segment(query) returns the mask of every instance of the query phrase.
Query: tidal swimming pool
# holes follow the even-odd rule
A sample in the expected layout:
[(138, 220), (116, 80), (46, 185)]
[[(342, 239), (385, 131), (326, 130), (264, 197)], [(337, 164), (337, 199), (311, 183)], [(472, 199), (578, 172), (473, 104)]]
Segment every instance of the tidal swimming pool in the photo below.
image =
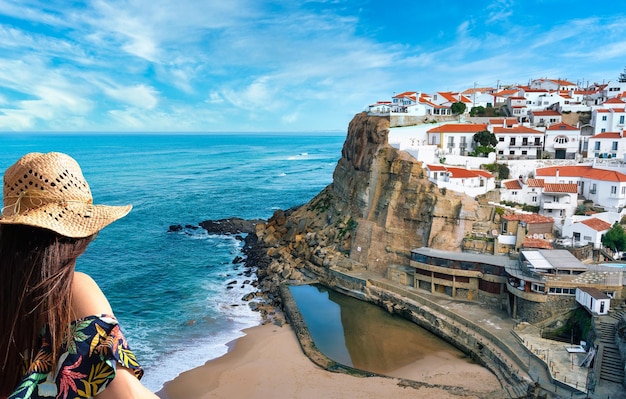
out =
[(317, 285), (290, 286), (292, 295), (314, 342), (318, 350), (336, 362), (363, 370), (401, 378), (413, 378), (416, 369), (434, 367), (445, 363), (447, 368), (454, 367), (454, 362), (465, 365), (473, 362), (461, 351), (437, 336), (415, 324), (398, 316), (394, 316), (377, 306), (339, 293)]

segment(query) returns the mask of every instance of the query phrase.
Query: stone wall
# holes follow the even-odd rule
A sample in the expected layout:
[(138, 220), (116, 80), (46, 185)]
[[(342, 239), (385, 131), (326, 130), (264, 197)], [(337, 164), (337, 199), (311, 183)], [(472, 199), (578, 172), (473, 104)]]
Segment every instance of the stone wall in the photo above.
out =
[(519, 319), (532, 323), (535, 323), (552, 318), (560, 314), (568, 312), (577, 307), (577, 304), (574, 296), (562, 295), (548, 295), (548, 301), (544, 303), (540, 303), (523, 300), (519, 298), (517, 302), (518, 309), (517, 314)]

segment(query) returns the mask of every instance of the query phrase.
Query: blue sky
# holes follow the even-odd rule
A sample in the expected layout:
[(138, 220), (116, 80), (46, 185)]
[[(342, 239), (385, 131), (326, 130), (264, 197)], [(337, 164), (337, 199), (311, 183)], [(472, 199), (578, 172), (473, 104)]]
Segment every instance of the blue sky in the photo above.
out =
[(291, 131), (345, 131), (353, 115), (377, 100), (389, 100), (395, 91), (461, 91), (469, 87), (519, 83), (542, 77), (595, 82), (616, 80), (626, 65), (626, 12), (614, 1), (506, 0), (460, 1), (272, 0), (110, 0), (106, 1), (0, 0), (0, 131), (195, 131), (208, 132)]

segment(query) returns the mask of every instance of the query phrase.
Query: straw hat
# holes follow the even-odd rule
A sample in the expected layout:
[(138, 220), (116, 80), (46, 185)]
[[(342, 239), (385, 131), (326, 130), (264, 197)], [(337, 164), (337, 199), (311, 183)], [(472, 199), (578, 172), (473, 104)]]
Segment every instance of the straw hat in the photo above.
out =
[(28, 153), (5, 171), (4, 178), (4, 204), (0, 218), (0, 224), (16, 224), (34, 226), (54, 231), (66, 237), (80, 238), (90, 236), (116, 220), (126, 215), (131, 209), (132, 205), (116, 206), (94, 205), (90, 189), (77, 162), (66, 154), (52, 152), (47, 154), (39, 153)]

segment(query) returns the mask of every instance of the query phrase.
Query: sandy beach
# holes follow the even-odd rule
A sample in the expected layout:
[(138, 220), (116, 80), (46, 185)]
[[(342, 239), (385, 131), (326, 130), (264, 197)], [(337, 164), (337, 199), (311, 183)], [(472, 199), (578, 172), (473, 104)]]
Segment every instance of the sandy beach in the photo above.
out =
[(287, 325), (281, 327), (269, 324), (245, 330), (246, 335), (232, 343), (228, 353), (197, 368), (185, 372), (166, 384), (163, 390), (158, 393), (161, 398), (169, 399), (238, 398), (349, 398), (378, 399), (382, 397), (405, 398), (427, 398), (452, 399), (461, 397), (467, 399), (491, 398), (504, 397), (496, 377), (483, 367), (468, 363), (462, 365), (448, 358), (446, 353), (428, 357), (396, 371), (398, 376), (409, 377), (420, 383), (405, 387), (399, 378), (371, 377), (360, 377), (327, 371), (317, 366), (305, 356), (292, 329)]

